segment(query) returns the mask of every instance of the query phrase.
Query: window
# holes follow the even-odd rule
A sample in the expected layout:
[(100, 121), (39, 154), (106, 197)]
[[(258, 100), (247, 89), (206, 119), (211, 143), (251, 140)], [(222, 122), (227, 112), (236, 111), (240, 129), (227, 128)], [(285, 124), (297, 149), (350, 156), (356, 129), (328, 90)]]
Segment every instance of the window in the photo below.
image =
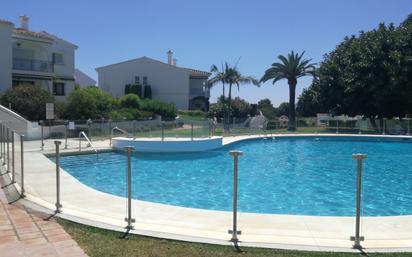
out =
[(64, 64), (63, 59), (63, 54), (59, 53), (53, 53), (53, 62), (54, 64), (58, 64), (60, 65)]
[(60, 96), (64, 96), (65, 94), (65, 85), (66, 84), (58, 82), (60, 83), (53, 83), (53, 95)]
[(148, 83), (148, 81), (147, 76), (143, 76), (143, 85), (149, 84)]
[(140, 76), (135, 76), (135, 83), (138, 84), (140, 83)]

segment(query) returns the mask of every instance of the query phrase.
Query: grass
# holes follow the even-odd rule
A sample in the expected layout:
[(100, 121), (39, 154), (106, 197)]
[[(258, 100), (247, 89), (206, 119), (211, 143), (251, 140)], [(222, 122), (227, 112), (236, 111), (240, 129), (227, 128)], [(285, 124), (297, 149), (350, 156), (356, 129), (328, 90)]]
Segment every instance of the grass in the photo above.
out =
[[(232, 247), (176, 241), (133, 235), (128, 235), (125, 239), (121, 239), (122, 233), (105, 230), (75, 223), (61, 219), (57, 220), (72, 237), (85, 251), (90, 257), (164, 257), (162, 256), (172, 257), (264, 257), (324, 257), (328, 256), (341, 257), (363, 256), (361, 254), (345, 253), (317, 252), (293, 251), (256, 248), (242, 248), (243, 252), (239, 253), (234, 251)], [(366, 256), (389, 257), (412, 257), (412, 253), (389, 253), (385, 254), (369, 254)]]

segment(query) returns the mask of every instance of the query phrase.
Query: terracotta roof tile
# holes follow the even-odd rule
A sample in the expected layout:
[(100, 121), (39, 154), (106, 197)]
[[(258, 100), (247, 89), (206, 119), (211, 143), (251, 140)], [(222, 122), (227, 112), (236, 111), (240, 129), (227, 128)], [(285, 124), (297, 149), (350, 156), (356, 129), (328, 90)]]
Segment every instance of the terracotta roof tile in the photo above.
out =
[(3, 19), (0, 19), (0, 23), (4, 23), (12, 25), (15, 25), (11, 22)]
[(35, 32), (27, 30), (20, 28), (16, 28), (18, 29), (14, 29), (13, 32), (20, 35), (32, 37), (44, 39), (51, 40), (53, 40), (54, 39), (47, 34), (42, 32)]
[(191, 68), (177, 67), (188, 71), (191, 73), (191, 76), (210, 76), (211, 74), (211, 73), (204, 71), (192, 69)]

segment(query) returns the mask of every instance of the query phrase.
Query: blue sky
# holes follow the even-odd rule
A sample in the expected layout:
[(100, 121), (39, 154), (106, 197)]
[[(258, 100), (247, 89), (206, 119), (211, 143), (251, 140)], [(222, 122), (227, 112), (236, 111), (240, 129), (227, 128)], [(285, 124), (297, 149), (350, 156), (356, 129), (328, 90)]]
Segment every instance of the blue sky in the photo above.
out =
[[(316, 62), (321, 61), (324, 54), (332, 50), (345, 36), (355, 34), (362, 30), (369, 30), (376, 27), (379, 22), (400, 24), (412, 10), (412, 2), (405, 0), (347, 0), (343, 1), (319, 0), (306, 1), (302, 0), (233, 1), (215, 0), (202, 1), (188, 0), (91, 1), (79, 0), (62, 1), (56, 0), (1, 0), (0, 17), (18, 24), (18, 16), (24, 14), (30, 16), (30, 29), (34, 31), (45, 30), (80, 46), (76, 52), (76, 66), (94, 78), (98, 78), (94, 68), (112, 63), (144, 56), (166, 61), (166, 51), (172, 49), (179, 66), (208, 70), (213, 63), (219, 65), (225, 61), (233, 64), (240, 58), (238, 66), (242, 73), (260, 78), (264, 72), (277, 58), (278, 54), (286, 54), (292, 50), (299, 51), (306, 50), (306, 56)], [(275, 105), (288, 100), (288, 90), (286, 80), (274, 85), (266, 83), (259, 88), (246, 85), (238, 93), (236, 89), (233, 93), (254, 103), (263, 98), (270, 98)], [(311, 79), (307, 78), (299, 81), (297, 94), (310, 84)], [(221, 92), (221, 87), (212, 90), (212, 102)]]

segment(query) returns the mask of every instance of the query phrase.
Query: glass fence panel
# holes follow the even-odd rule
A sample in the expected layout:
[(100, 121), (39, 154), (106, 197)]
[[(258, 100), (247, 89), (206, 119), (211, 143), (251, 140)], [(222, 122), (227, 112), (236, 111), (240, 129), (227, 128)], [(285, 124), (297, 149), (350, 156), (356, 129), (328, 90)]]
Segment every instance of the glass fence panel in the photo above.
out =
[(15, 182), (20, 185), (21, 183), (22, 164), (21, 157), (22, 157), (21, 138), (19, 134), (15, 133), (13, 133), (14, 145), (14, 168), (15, 178)]

